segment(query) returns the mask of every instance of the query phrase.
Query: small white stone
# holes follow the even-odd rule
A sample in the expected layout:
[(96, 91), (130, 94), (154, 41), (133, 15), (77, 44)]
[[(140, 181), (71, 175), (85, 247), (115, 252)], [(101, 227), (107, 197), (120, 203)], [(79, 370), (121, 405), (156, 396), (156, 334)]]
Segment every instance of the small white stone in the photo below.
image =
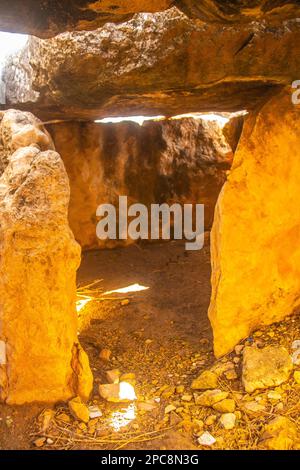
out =
[(221, 424), (226, 430), (230, 430), (234, 428), (235, 426), (236, 421), (236, 417), (234, 413), (226, 413), (221, 416), (220, 421)]
[(300, 365), (300, 348), (298, 349), (296, 349), (292, 355), (292, 361), (294, 365)]
[(176, 410), (176, 407), (173, 405), (170, 405), (166, 406), (164, 413), (167, 414), (171, 412)]
[(274, 391), (270, 391), (267, 396), (268, 396), (269, 399), (274, 400), (280, 400), (282, 399), (282, 395), (279, 393)]
[(215, 444), (216, 443), (216, 439), (208, 432), (206, 431), (198, 438), (198, 442), (200, 445), (207, 446), (211, 446)]
[(102, 413), (100, 409), (96, 406), (93, 405), (88, 407), (89, 413), (89, 415), (90, 419), (94, 419), (102, 416)]
[(292, 345), (292, 349), (300, 349), (300, 340), (297, 340), (293, 341)]

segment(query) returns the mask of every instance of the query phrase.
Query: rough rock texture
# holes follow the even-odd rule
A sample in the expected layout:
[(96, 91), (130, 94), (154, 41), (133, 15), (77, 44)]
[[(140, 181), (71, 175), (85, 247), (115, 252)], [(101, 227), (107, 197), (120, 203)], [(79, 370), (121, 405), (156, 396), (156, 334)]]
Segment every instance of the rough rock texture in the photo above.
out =
[(201, 19), (208, 22), (217, 22), (221, 23), (225, 22), (247, 22), (255, 20), (270, 20), (275, 21), (299, 16), (299, 10), (300, 8), (298, 0), (209, 0), (201, 1), (195, 0), (177, 0), (175, 3), (178, 8), (185, 12), (188, 16)]
[(238, 116), (230, 119), (228, 123), (227, 122), (223, 128), (223, 133), (226, 139), (234, 152), (235, 152), (241, 136), (243, 128), (244, 122), (244, 116)]
[(206, 407), (210, 407), (216, 404), (217, 403), (227, 399), (228, 395), (229, 395), (228, 392), (225, 392), (219, 389), (214, 389), (216, 390), (208, 390), (197, 396), (195, 394), (195, 401), (197, 405), (206, 406)]
[(191, 387), (192, 389), (199, 390), (206, 390), (213, 389), (217, 388), (218, 384), (218, 376), (214, 373), (208, 370), (201, 373), (199, 377), (193, 380)]
[(124, 21), (137, 12), (150, 12), (161, 11), (174, 4), (191, 17), (198, 18), (207, 22), (246, 22), (255, 19), (275, 21), (279, 18), (291, 18), (299, 16), (300, 9), (298, 0), (207, 0), (203, 1), (195, 0), (75, 0), (62, 0), (58, 1), (46, 0), (39, 2), (35, 0), (2, 0), (0, 12), (0, 29), (4, 31), (21, 32), (43, 37), (49, 37), (65, 31), (94, 29), (107, 22), (115, 22)]
[(258, 389), (263, 389), (271, 387), (275, 387), (280, 385), (288, 380), (293, 368), (292, 360), (287, 350), (281, 346), (269, 346), (262, 349), (257, 349), (253, 347), (245, 347), (243, 355), (243, 372), (242, 377), (243, 385), (247, 393), (251, 393)]
[(118, 22), (125, 21), (130, 18), (136, 13), (141, 12), (152, 12), (165, 10), (173, 3), (172, 0), (61, 0), (57, 1), (49, 0), (38, 1), (34, 0), (2, 0), (0, 8), (0, 30), (29, 34), (44, 38), (54, 36), (61, 32), (77, 30), (88, 30), (95, 29), (108, 22)]
[(277, 416), (266, 425), (261, 440), (261, 444), (263, 444), (264, 448), (271, 450), (288, 450), (292, 449), (298, 437), (297, 428), (296, 424), (288, 418), (284, 416)]
[(231, 164), (233, 154), (218, 123), (189, 118), (177, 120), (150, 121), (141, 126), (130, 121), (117, 124), (74, 123), (62, 123), (49, 126), (49, 130), (54, 140), (56, 148), (64, 160), (71, 186), (71, 196), (69, 212), (69, 222), (76, 239), (83, 248), (93, 248), (99, 246), (115, 246), (116, 242), (102, 242), (96, 236), (96, 227), (98, 220), (96, 210), (100, 203), (110, 203), (118, 206), (118, 195), (128, 195), (128, 204), (135, 202), (142, 203), (149, 207), (151, 203), (205, 203), (205, 220), (207, 229), (211, 227), (216, 201)]
[(75, 308), (75, 297), (76, 291), (75, 276), (80, 260), (80, 250), (68, 225), (67, 216), (69, 197), (69, 187), (67, 175), (60, 157), (55, 151), (50, 136), (33, 114), (10, 110), (1, 115), (0, 130), (0, 318), (0, 339), (5, 345), (5, 360), (0, 363), (0, 398), (10, 404), (18, 404), (35, 401), (47, 402), (63, 400), (78, 394), (86, 399), (91, 391), (92, 379), (87, 358), (77, 341), (77, 318)]
[(271, 100), (258, 112), (248, 118), (235, 156), (231, 172), (221, 192), (216, 208), (211, 240), (212, 266), (212, 295), (209, 314), (213, 329), (215, 353), (219, 357), (231, 350), (238, 342), (260, 326), (279, 321), (299, 307), (300, 277), (300, 219), (298, 195), (299, 187), (300, 157), (299, 109), (292, 105), (290, 89), (286, 89)]
[(300, 67), (300, 25), (296, 18), (275, 25), (266, 22), (223, 26), (191, 20), (175, 8), (161, 13), (136, 15), (132, 20), (118, 25), (110, 23), (98, 30), (90, 32), (65, 33), (48, 40), (31, 38), (27, 46), (9, 61), (4, 73), (6, 83), (7, 105), (35, 111), (41, 119), (67, 118), (94, 119), (107, 116), (138, 115), (174, 115), (191, 112), (251, 110), (262, 103), (279, 87), (287, 85), (298, 78)]

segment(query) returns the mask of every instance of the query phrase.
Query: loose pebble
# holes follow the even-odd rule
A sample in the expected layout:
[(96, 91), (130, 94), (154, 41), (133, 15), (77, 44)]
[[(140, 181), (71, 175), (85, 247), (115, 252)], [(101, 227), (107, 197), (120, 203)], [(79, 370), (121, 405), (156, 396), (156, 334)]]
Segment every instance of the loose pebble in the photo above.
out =
[(206, 430), (198, 439), (198, 443), (203, 446), (207, 446), (209, 447), (215, 444), (216, 443), (216, 439), (208, 432)]

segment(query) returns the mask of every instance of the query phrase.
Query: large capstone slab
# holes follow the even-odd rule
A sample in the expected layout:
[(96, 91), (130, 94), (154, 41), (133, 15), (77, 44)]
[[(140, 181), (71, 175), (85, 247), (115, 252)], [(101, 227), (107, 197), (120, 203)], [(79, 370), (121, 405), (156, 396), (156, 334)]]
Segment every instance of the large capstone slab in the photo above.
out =
[(33, 0), (1, 0), (0, 29), (8, 31), (26, 33), (42, 37), (49, 37), (65, 31), (80, 30), (92, 30), (108, 22), (118, 22), (125, 21), (138, 12), (152, 12), (161, 11), (174, 5), (193, 18), (198, 18), (206, 22), (228, 23), (241, 22), (249, 22), (255, 20), (273, 20), (293, 18), (299, 16), (299, 2), (295, 0), (278, 0), (274, 1), (264, 0), (207, 0), (203, 1), (195, 0), (75, 0), (61, 0), (53, 5), (53, 0), (44, 0), (40, 2)]
[(279, 87), (285, 86), (298, 78), (300, 67), (300, 24), (295, 18), (275, 25), (263, 21), (221, 26), (214, 23), (205, 23), (190, 19), (175, 8), (160, 13), (148, 14), (141, 13), (127, 22), (119, 24), (108, 23), (96, 31), (65, 33), (47, 40), (32, 37), (24, 49), (9, 60), (4, 72), (7, 105), (30, 111), (34, 109), (35, 114), (43, 120), (64, 119), (76, 119), (91, 120), (109, 116), (150, 115), (172, 116), (189, 112), (236, 111), (245, 109), (250, 110), (262, 103)]

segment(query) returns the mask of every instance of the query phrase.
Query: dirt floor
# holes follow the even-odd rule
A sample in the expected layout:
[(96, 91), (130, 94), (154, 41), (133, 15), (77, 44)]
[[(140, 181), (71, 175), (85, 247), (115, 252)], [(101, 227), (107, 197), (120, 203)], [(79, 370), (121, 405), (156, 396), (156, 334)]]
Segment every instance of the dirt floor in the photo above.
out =
[[(81, 288), (99, 279), (95, 293), (96, 299), (87, 302), (80, 312), (81, 333), (80, 340), (89, 357), (95, 380), (93, 396), (88, 404), (98, 406), (102, 416), (86, 424), (78, 422), (70, 415), (67, 404), (59, 404), (52, 408), (53, 417), (50, 426), (43, 430), (46, 405), (36, 405), (17, 407), (0, 406), (0, 449), (30, 449), (40, 445), (42, 449), (205, 449), (198, 442), (198, 437), (208, 430), (216, 440), (213, 449), (252, 449), (261, 448), (259, 440), (264, 424), (278, 414), (285, 414), (299, 426), (300, 386), (293, 381), (276, 388), (277, 398), (269, 398), (266, 391), (258, 391), (250, 395), (244, 392), (240, 381), (241, 355), (233, 353), (215, 363), (212, 350), (212, 336), (207, 314), (210, 295), (210, 262), (208, 237), (202, 251), (186, 252), (181, 242), (134, 246), (112, 250), (94, 251), (85, 254), (78, 275), (78, 284)], [(236, 404), (237, 423), (234, 430), (224, 430), (220, 424), (220, 413), (209, 408), (196, 405), (191, 383), (202, 371), (212, 367), (219, 371), (219, 388), (227, 392)], [(123, 404), (109, 403), (98, 396), (98, 385), (107, 382), (106, 370), (117, 369), (123, 374), (135, 374), (127, 377), (126, 381), (134, 386), (137, 398), (136, 402)], [(284, 322), (261, 330), (245, 341), (258, 347), (273, 343), (285, 345), (290, 350), (292, 340), (300, 338), (300, 326), (296, 316)], [(123, 294), (105, 292), (129, 286), (135, 284), (149, 288), (141, 291)], [(250, 414), (244, 410), (244, 404), (249, 402), (261, 405), (259, 411)], [(107, 361), (100, 357), (104, 348), (112, 353)]]

